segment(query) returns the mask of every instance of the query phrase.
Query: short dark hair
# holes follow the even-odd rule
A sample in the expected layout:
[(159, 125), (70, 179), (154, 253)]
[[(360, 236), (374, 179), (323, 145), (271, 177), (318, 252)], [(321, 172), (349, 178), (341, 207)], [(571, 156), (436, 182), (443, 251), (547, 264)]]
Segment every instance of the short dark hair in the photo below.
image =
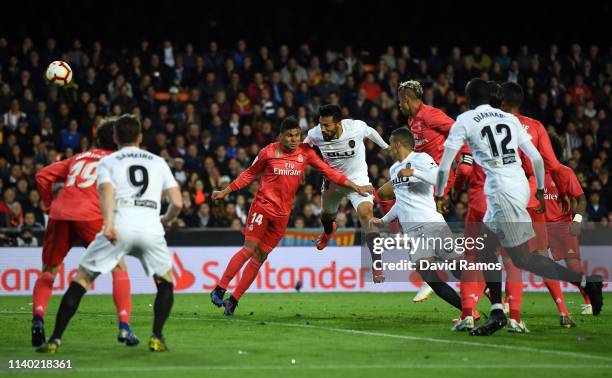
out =
[(511, 107), (519, 107), (523, 104), (524, 95), (523, 91), (520, 85), (516, 83), (512, 82), (507, 82), (502, 85), (504, 102)]
[(490, 91), (490, 103), (492, 107), (498, 108), (501, 106), (503, 99), (504, 99), (503, 94), (502, 86), (498, 83), (495, 81), (488, 81), (488, 83)]
[(468, 104), (470, 108), (474, 108), (480, 105), (489, 104), (491, 96), (489, 84), (485, 80), (478, 78), (474, 78), (467, 83), (465, 91)]
[(327, 117), (331, 116), (334, 122), (338, 122), (342, 120), (342, 113), (341, 109), (338, 105), (328, 104), (324, 105), (319, 108), (319, 117)]
[(293, 129), (300, 129), (299, 123), (297, 119), (293, 116), (289, 116), (289, 117), (284, 118), (280, 126), (280, 132), (284, 132)]
[(140, 122), (137, 117), (130, 114), (125, 114), (119, 117), (118, 117), (114, 125), (114, 130), (117, 137), (117, 141), (121, 144), (129, 144), (136, 143), (141, 132), (141, 126)]
[(396, 129), (392, 132), (390, 137), (398, 141), (404, 146), (409, 148), (412, 149), (414, 148), (414, 138), (412, 133), (411, 130), (406, 127), (401, 127)]
[(113, 151), (117, 149), (116, 145), (113, 138), (114, 128), (115, 123), (117, 119), (116, 117), (110, 117), (102, 120), (100, 124), (96, 129), (96, 138), (97, 146), (100, 148)]

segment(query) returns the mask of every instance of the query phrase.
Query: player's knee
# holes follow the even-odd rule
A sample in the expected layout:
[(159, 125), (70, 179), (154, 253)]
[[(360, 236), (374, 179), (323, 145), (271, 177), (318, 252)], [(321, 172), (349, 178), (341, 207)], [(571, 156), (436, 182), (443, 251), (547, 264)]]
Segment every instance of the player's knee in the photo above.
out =
[(54, 276), (56, 275), (59, 269), (59, 265), (49, 265), (43, 264), (42, 272), (45, 273), (50, 273)]
[(120, 260), (118, 264), (113, 268), (112, 272), (128, 271), (127, 270), (127, 264), (126, 266), (124, 259)]
[(261, 263), (265, 262), (268, 256), (268, 254), (264, 251), (257, 247), (254, 251), (252, 258), (253, 258), (259, 262)]
[(90, 286), (93, 281), (97, 277), (98, 273), (90, 271), (82, 267), (80, 267), (78, 272), (73, 281), (85, 288), (85, 290), (88, 290)]
[(324, 213), (322, 214), (321, 215), (321, 222), (324, 223), (329, 223), (334, 221), (336, 217), (336, 214), (334, 213), (332, 214), (328, 213)]

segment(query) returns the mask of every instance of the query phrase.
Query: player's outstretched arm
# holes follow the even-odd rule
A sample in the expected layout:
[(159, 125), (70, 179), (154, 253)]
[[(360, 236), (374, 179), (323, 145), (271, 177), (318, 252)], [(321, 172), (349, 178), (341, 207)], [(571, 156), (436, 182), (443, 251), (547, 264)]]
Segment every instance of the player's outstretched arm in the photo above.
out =
[(212, 196), (214, 200), (224, 200), (231, 192), (239, 190), (247, 186), (260, 174), (264, 171), (267, 160), (267, 148), (263, 148), (253, 162), (251, 166), (244, 171), (227, 187), (220, 191), (213, 191)]
[(376, 144), (383, 150), (385, 150), (389, 148), (389, 146), (384, 140), (380, 134), (373, 128), (369, 126), (366, 125), (365, 137), (371, 140)]
[(180, 190), (178, 186), (174, 186), (164, 191), (164, 195), (168, 198), (170, 204), (165, 214), (161, 218), (161, 222), (166, 226), (177, 218), (180, 213), (183, 206), (182, 196)]
[(438, 169), (436, 182), (435, 187), (438, 199), (442, 197), (439, 193), (444, 193), (445, 188), (447, 183), (451, 167), (452, 164), (459, 150), (447, 146), (445, 148), (443, 156), (440, 162), (440, 165)]

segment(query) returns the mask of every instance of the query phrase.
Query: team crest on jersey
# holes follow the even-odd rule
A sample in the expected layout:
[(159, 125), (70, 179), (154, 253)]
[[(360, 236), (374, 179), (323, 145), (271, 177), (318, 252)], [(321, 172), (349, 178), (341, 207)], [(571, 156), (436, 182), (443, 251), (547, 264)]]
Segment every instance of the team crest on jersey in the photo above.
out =
[(409, 162), (407, 162), (405, 166), (406, 169), (411, 169), (411, 163)]
[(350, 148), (354, 148), (356, 144), (354, 140), (350, 139), (352, 140), (349, 140), (349, 144), (348, 142)]
[(279, 150), (275, 150), (275, 157), (280, 158), (281, 156), (281, 151)]
[(298, 162), (300, 162), (300, 163), (304, 161), (302, 154), (299, 154), (297, 158)]

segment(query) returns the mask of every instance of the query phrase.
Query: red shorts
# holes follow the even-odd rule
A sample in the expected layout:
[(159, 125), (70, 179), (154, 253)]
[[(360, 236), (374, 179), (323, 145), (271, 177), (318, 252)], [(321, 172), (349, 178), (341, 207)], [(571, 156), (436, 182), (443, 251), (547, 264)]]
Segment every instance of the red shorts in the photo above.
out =
[(579, 241), (577, 236), (570, 233), (570, 224), (568, 221), (563, 223), (551, 223), (547, 224), (547, 230), (550, 234), (549, 243), (552, 255), (555, 260), (574, 258), (580, 259)]
[(546, 227), (546, 220), (545, 213), (536, 213), (536, 208), (529, 208), (527, 209), (532, 221), (532, 226), (536, 235), (536, 236), (529, 240), (528, 245), (529, 251), (533, 252), (538, 251), (546, 251), (548, 247), (548, 235)]
[(70, 249), (78, 239), (86, 246), (95, 239), (96, 234), (102, 230), (103, 224), (103, 220), (79, 221), (59, 220), (49, 219), (48, 225), (44, 235), (42, 258), (44, 264), (48, 266), (53, 266), (61, 264)]
[(288, 215), (281, 217), (269, 214), (264, 206), (253, 202), (250, 208), (245, 227), (243, 232), (247, 241), (251, 241), (258, 242), (259, 249), (265, 253), (270, 253), (280, 241), (284, 235), (290, 216)]

